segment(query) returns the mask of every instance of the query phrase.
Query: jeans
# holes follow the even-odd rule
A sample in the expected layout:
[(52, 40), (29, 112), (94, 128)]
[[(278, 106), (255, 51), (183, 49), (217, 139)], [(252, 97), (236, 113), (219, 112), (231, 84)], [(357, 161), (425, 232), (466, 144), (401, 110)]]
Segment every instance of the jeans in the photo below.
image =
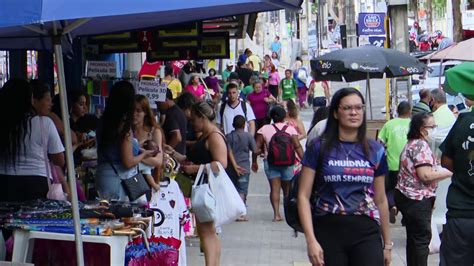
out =
[(403, 219), (406, 229), (406, 237), (407, 241), (406, 246), (406, 250), (407, 266), (426, 266), (429, 253), (429, 246), (431, 239), (431, 217), (434, 200), (434, 198), (425, 198), (420, 201), (408, 198), (398, 190), (395, 190), (394, 195), (395, 202), (397, 207), (403, 215)]
[(448, 218), (447, 223), (444, 227), (441, 245), (440, 258), (440, 266), (470, 266), (474, 265), (474, 219), (462, 218)]

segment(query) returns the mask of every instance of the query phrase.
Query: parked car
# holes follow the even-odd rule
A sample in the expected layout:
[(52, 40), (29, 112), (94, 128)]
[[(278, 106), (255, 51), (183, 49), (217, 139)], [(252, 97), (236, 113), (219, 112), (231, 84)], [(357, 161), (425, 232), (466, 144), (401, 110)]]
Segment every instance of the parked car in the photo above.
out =
[[(419, 90), (426, 88), (432, 90), (442, 87), (445, 81), (444, 73), (449, 69), (463, 62), (457, 61), (452, 60), (441, 63), (442, 62), (436, 62), (428, 64), (428, 67), (426, 72), (418, 77), (418, 84), (415, 85), (416, 82), (412, 83), (412, 96), (413, 104), (417, 103), (420, 100), (419, 95)], [(447, 104), (457, 106), (460, 111), (465, 109), (463, 96), (459, 95), (455, 96), (447, 94)]]

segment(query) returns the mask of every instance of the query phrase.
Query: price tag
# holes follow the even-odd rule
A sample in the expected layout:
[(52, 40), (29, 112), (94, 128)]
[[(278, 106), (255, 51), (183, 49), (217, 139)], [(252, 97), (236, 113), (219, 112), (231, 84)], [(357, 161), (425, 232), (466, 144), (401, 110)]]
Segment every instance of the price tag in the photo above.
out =
[(156, 108), (156, 102), (164, 102), (166, 99), (167, 84), (163, 83), (161, 85), (158, 81), (150, 80), (141, 80), (136, 90), (136, 93), (139, 94), (146, 96), (148, 99), (152, 108)]

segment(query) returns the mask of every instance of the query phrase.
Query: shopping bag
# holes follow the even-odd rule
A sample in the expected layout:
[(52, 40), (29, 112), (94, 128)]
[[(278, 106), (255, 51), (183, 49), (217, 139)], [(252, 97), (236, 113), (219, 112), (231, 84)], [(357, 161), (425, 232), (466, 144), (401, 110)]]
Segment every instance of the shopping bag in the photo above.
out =
[(441, 240), (440, 239), (438, 229), (436, 223), (432, 218), (431, 220), (431, 234), (432, 232), (431, 240), (429, 246), (430, 254), (432, 254), (439, 253), (440, 251)]
[(209, 183), (216, 200), (216, 214), (215, 225), (219, 226), (231, 223), (241, 216), (246, 214), (246, 208), (245, 204), (240, 196), (231, 180), (228, 176), (225, 170), (221, 164), (218, 161), (217, 163), (219, 170), (218, 174), (216, 176), (213, 172), (210, 164), (206, 166), (208, 170)]
[(194, 184), (192, 189), (191, 200), (191, 210), (196, 216), (197, 220), (201, 223), (207, 222), (211, 222), (215, 221), (216, 215), (216, 200), (214, 195), (210, 188), (209, 183), (204, 184), (204, 173), (205, 165), (200, 165), (200, 167)]

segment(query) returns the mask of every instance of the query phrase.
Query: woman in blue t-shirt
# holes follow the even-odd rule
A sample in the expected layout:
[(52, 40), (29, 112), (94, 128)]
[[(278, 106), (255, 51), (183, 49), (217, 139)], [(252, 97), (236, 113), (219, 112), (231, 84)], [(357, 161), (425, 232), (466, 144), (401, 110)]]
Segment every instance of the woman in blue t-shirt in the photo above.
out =
[[(377, 266), (390, 263), (393, 244), (390, 236), (388, 218), (388, 206), (384, 186), (384, 177), (387, 171), (387, 166), (383, 147), (374, 140), (368, 140), (366, 136), (366, 124), (365, 103), (363, 97), (359, 91), (353, 88), (343, 88), (335, 93), (331, 102), (327, 126), (321, 139), (317, 139), (310, 144), (303, 158), (303, 165), (298, 196), (298, 205), (299, 215), (305, 234), (307, 242), (308, 255), (313, 265), (352, 265)], [(315, 192), (314, 200), (310, 196)]]

